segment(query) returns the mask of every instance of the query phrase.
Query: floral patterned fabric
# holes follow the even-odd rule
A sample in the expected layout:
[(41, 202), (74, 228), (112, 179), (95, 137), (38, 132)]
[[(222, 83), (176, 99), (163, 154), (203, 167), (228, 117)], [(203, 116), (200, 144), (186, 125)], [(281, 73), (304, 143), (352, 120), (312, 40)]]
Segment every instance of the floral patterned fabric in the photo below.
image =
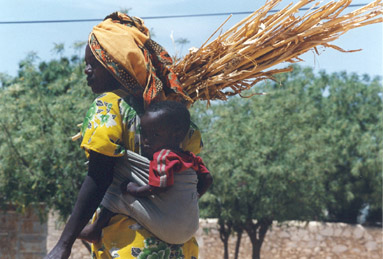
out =
[[(139, 125), (139, 118), (135, 110), (127, 103), (119, 92), (108, 92), (99, 96), (93, 103), (87, 113), (83, 124), (82, 131), (83, 139), (81, 145), (85, 150), (88, 155), (91, 150), (108, 156), (117, 157), (123, 156), (126, 150), (130, 150), (138, 153), (140, 152)], [(102, 238), (100, 243), (92, 245), (92, 258), (104, 259), (109, 258), (187, 258), (189, 259), (198, 258), (198, 244), (194, 238), (182, 245), (170, 245), (158, 239), (149, 232), (141, 227), (134, 219), (121, 215), (117, 215), (112, 218), (107, 227), (103, 229)], [(201, 138), (199, 130), (193, 124), (183, 143), (184, 149), (195, 153), (199, 153), (201, 146)], [(98, 216), (95, 214), (94, 219)]]
[(189, 241), (182, 245), (170, 245), (156, 238), (149, 232), (138, 224), (134, 219), (121, 215), (116, 215), (111, 220), (108, 227), (104, 228), (102, 234), (102, 241), (96, 244), (92, 244), (92, 259), (103, 259), (118, 258), (129, 259), (133, 258), (146, 259), (198, 259), (198, 245), (195, 238), (190, 239)]
[(93, 102), (85, 117), (81, 131), (83, 138), (81, 145), (88, 154), (90, 149), (91, 150), (108, 156), (117, 157), (123, 156), (126, 149), (136, 152), (139, 152), (140, 141), (139, 138), (139, 119), (135, 110), (131, 107), (118, 95), (112, 92), (108, 92), (101, 95)]

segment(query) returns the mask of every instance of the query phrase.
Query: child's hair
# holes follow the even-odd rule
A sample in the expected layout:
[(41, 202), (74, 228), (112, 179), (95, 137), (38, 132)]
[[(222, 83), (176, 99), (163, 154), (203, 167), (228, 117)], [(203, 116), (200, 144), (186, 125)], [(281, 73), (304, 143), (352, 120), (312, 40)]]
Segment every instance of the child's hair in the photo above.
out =
[(153, 112), (162, 111), (161, 117), (164, 124), (167, 127), (171, 130), (179, 133), (180, 141), (185, 137), (190, 127), (190, 114), (186, 106), (180, 102), (172, 101), (161, 101), (152, 104), (147, 108), (145, 112)]

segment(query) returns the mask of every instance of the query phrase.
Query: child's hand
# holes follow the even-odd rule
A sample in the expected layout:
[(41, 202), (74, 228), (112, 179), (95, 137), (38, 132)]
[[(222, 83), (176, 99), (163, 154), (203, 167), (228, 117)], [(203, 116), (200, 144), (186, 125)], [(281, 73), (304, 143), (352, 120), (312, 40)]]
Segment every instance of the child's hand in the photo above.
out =
[(131, 182), (125, 182), (121, 184), (121, 190), (122, 194), (133, 194), (133, 195), (137, 192), (137, 188), (140, 186), (138, 184)]
[(130, 194), (135, 195), (137, 193), (137, 189), (140, 187), (137, 183), (129, 182), (126, 187), (127, 193)]

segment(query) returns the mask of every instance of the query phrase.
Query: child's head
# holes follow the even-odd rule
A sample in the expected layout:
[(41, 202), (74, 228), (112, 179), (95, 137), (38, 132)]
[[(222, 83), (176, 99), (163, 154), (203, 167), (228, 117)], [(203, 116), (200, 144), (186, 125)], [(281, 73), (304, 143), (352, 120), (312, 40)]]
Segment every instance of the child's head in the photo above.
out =
[(147, 108), (144, 114), (141, 118), (141, 130), (143, 155), (151, 158), (154, 153), (162, 149), (173, 149), (178, 148), (186, 135), (190, 127), (190, 114), (186, 106), (178, 102), (172, 101), (161, 101), (163, 102), (158, 102), (151, 105)]

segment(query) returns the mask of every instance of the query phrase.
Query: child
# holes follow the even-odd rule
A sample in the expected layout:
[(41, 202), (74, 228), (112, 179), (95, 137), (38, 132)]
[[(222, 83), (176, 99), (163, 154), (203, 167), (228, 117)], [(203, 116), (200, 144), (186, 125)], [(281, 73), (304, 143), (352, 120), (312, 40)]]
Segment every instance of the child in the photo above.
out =
[(97, 242), (101, 235), (102, 228), (106, 226), (111, 217), (116, 213), (123, 213), (132, 217), (159, 238), (168, 243), (175, 244), (182, 244), (191, 238), (198, 229), (199, 214), (197, 201), (206, 191), (212, 183), (212, 177), (200, 158), (190, 152), (184, 151), (180, 148), (180, 144), (185, 137), (190, 127), (190, 114), (186, 107), (180, 103), (172, 101), (162, 101), (149, 106), (141, 120), (142, 154), (151, 160), (149, 167), (149, 184), (141, 186), (132, 182), (121, 184), (121, 191), (124, 196), (119, 198), (119, 206), (102, 209), (96, 221), (92, 224), (84, 228), (79, 237), (91, 242)]

